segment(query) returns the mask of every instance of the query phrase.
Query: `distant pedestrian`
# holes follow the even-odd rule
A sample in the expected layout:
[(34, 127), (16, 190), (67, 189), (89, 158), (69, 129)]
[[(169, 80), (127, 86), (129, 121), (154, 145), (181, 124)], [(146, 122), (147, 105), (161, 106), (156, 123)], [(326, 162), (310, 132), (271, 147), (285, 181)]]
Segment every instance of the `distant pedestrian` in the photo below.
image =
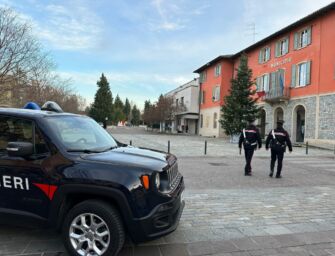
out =
[(262, 143), (259, 131), (254, 124), (254, 120), (250, 120), (249, 119), (247, 128), (242, 130), (239, 140), (239, 145), (240, 151), (243, 143), (243, 145), (245, 156), (246, 163), (244, 171), (245, 172), (245, 176), (251, 176), (252, 174), (252, 170), (251, 163), (254, 152), (257, 148), (261, 148), (262, 147)]
[(284, 156), (284, 154), (286, 151), (286, 146), (288, 146), (290, 154), (292, 151), (292, 146), (288, 132), (283, 128), (283, 123), (285, 122), (281, 120), (277, 122), (277, 128), (273, 130), (270, 131), (266, 140), (266, 150), (268, 150), (270, 145), (271, 151), (271, 155), (270, 172), (269, 176), (273, 178), (275, 164), (276, 160), (278, 160), (276, 178), (281, 178), (282, 164)]

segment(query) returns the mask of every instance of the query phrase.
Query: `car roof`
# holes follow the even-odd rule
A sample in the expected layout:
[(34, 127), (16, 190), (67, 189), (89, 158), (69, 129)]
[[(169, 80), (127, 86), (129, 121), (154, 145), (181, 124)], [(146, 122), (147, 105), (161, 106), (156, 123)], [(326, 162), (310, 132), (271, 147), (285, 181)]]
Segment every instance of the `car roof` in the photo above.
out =
[(0, 115), (8, 115), (25, 118), (41, 118), (49, 116), (81, 116), (76, 114), (68, 113), (65, 112), (59, 113), (51, 111), (47, 111), (37, 110), (28, 109), (10, 108), (0, 108)]

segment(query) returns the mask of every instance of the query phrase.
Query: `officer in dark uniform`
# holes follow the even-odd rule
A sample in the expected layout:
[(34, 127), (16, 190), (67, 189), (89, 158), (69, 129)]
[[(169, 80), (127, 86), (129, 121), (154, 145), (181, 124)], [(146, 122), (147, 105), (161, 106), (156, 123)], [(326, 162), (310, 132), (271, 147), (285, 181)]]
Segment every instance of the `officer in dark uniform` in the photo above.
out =
[(257, 147), (257, 143), (258, 144), (258, 148), (262, 148), (262, 143), (259, 131), (254, 124), (254, 120), (248, 120), (249, 124), (248, 124), (247, 128), (242, 130), (239, 140), (239, 145), (240, 151), (243, 143), (243, 147), (245, 152), (246, 165), (245, 166), (245, 176), (251, 176), (252, 170), (251, 166), (251, 162), (254, 152)]
[(275, 163), (278, 158), (278, 160), (276, 178), (281, 178), (282, 164), (283, 159), (284, 157), (284, 153), (286, 150), (286, 146), (288, 146), (290, 154), (292, 151), (292, 145), (289, 136), (288, 132), (283, 128), (283, 123), (285, 122), (281, 120), (277, 122), (277, 128), (273, 130), (271, 130), (266, 140), (266, 150), (268, 150), (270, 145), (271, 149), (271, 157), (270, 172), (269, 177), (273, 177)]

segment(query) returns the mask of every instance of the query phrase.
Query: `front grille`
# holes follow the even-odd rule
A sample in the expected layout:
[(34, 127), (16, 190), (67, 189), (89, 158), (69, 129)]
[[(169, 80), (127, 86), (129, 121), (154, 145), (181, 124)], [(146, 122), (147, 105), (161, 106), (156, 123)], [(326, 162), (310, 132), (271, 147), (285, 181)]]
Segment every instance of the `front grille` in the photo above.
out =
[(179, 164), (175, 163), (167, 170), (167, 173), (169, 184), (172, 184), (173, 182), (176, 178), (178, 174), (178, 165)]
[(168, 183), (171, 191), (172, 190), (179, 184), (179, 183), (181, 176), (178, 170), (178, 165), (176, 161), (166, 172), (167, 173)]

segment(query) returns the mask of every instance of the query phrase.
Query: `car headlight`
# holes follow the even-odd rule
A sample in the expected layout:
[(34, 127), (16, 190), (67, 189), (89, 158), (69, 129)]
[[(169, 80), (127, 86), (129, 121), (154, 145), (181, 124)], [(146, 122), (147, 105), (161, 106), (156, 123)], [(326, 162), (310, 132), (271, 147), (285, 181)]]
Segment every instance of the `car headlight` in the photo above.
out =
[(160, 185), (160, 174), (158, 173), (156, 173), (155, 178), (155, 184), (157, 189), (159, 189)]

